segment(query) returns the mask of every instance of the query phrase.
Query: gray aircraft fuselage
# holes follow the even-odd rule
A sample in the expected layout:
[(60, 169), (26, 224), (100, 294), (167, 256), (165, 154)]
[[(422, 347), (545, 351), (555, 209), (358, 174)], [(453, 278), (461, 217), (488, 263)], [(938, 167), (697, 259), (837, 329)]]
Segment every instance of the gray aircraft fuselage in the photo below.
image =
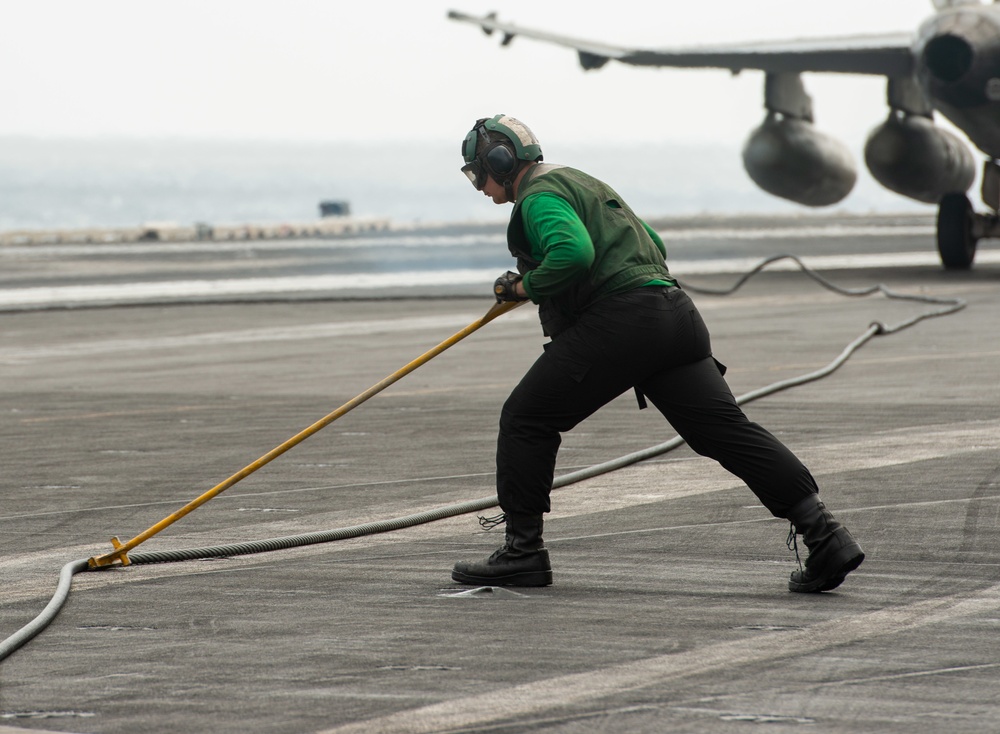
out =
[(943, 10), (925, 22), (920, 28), (912, 50), (917, 78), (936, 109), (963, 131), (974, 145), (992, 159), (1000, 159), (1000, 5), (964, 5)]

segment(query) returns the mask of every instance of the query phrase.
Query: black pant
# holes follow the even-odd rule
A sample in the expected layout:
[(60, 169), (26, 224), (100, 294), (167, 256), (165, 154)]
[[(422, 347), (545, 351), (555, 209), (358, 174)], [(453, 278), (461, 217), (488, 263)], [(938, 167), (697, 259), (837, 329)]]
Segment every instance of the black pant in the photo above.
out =
[(633, 386), (641, 391), (697, 453), (713, 459), (746, 483), (771, 513), (786, 518), (788, 510), (817, 489), (814, 478), (793, 453), (765, 429), (747, 419), (735, 399), (711, 353), (709, 331), (689, 296), (679, 288), (644, 287), (601, 300), (581, 315), (578, 321), (551, 341), (508, 398), (501, 413), (497, 455), (497, 484), (500, 506), (507, 514), (539, 515), (550, 510), (549, 497), (561, 435)]

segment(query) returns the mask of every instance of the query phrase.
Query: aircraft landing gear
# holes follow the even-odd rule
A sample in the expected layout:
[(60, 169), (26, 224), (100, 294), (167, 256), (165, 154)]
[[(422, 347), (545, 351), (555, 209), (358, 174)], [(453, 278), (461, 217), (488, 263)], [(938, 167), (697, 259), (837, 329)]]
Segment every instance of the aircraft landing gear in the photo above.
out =
[(970, 269), (974, 258), (977, 240), (974, 233), (975, 214), (969, 199), (964, 193), (951, 193), (945, 195), (940, 202), (937, 221), (937, 244), (942, 263), (946, 269)]
[(978, 240), (990, 238), (1000, 238), (1000, 161), (990, 159), (984, 163), (981, 192), (983, 202), (990, 211), (986, 213), (976, 213), (965, 193), (948, 193), (940, 200), (937, 222), (937, 244), (942, 263), (946, 269), (966, 270), (971, 268)]

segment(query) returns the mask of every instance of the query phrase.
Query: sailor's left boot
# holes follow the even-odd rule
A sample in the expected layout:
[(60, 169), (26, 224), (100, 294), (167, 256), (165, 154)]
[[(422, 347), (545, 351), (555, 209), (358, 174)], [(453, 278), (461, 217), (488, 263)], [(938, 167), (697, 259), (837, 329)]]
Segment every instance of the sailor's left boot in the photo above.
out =
[(801, 534), (809, 552), (803, 568), (792, 572), (789, 582), (789, 591), (806, 593), (829, 591), (839, 586), (849, 573), (859, 567), (865, 557), (862, 548), (847, 529), (837, 521), (816, 494), (812, 494), (794, 507), (787, 515), (793, 526), (789, 536), (789, 547), (793, 546), (796, 534)]
[(547, 550), (544, 546), (542, 538), (542, 516), (513, 515), (506, 512), (506, 528), (504, 545), (483, 561), (461, 561), (455, 564), (451, 578), (458, 583), (488, 586), (515, 586), (528, 587), (547, 586), (552, 584), (552, 573)]

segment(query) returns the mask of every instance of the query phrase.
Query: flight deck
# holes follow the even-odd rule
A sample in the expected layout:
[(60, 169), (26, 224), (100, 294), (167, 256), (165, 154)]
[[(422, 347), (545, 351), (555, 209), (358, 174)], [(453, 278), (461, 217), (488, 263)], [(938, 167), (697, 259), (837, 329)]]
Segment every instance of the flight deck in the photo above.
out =
[[(1000, 718), (1000, 385), (1000, 267), (986, 246), (969, 272), (944, 272), (936, 261), (931, 217), (830, 219), (662, 223), (673, 272), (694, 295), (736, 396), (823, 369), (875, 322), (891, 326), (954, 304), (962, 308), (868, 340), (831, 374), (753, 401), (744, 410), (797, 453), (817, 478), (822, 497), (865, 547), (867, 561), (835, 592), (805, 596), (786, 591), (796, 555), (786, 547), (788, 522), (771, 517), (739, 481), (685, 446), (554, 489), (545, 534), (555, 576), (551, 588), (476, 589), (451, 582), (452, 563), (489, 554), (503, 539), (477, 522), (490, 508), (397, 530), (267, 552), (114, 567), (76, 574), (65, 607), (43, 631), (0, 663), (0, 732), (467, 732), (700, 732), (774, 731), (991, 732)], [(48, 605), (64, 564), (112, 551), (111, 537), (132, 538), (483, 315), (491, 306), (489, 273), (510, 267), (500, 226), (468, 226), (421, 233), (379, 232), (373, 245), (412, 259), (409, 267), (348, 266), (366, 256), (362, 246), (287, 242), (241, 248), (131, 251), (84, 245), (0, 251), (0, 347), (3, 472), (0, 510), (2, 639)], [(530, 304), (505, 313), (147, 541), (135, 553), (224, 546), (376, 523), (493, 496), (496, 429), (501, 403), (545, 342)], [(627, 393), (564, 437), (557, 478), (667, 442), (675, 435), (659, 415)], [(786, 251), (821, 266), (821, 278), (849, 290), (878, 285), (925, 301), (835, 293), (787, 262), (758, 274), (729, 296), (701, 291), (731, 287), (747, 264)], [(186, 291), (176, 284), (244, 280), (243, 289)]]

